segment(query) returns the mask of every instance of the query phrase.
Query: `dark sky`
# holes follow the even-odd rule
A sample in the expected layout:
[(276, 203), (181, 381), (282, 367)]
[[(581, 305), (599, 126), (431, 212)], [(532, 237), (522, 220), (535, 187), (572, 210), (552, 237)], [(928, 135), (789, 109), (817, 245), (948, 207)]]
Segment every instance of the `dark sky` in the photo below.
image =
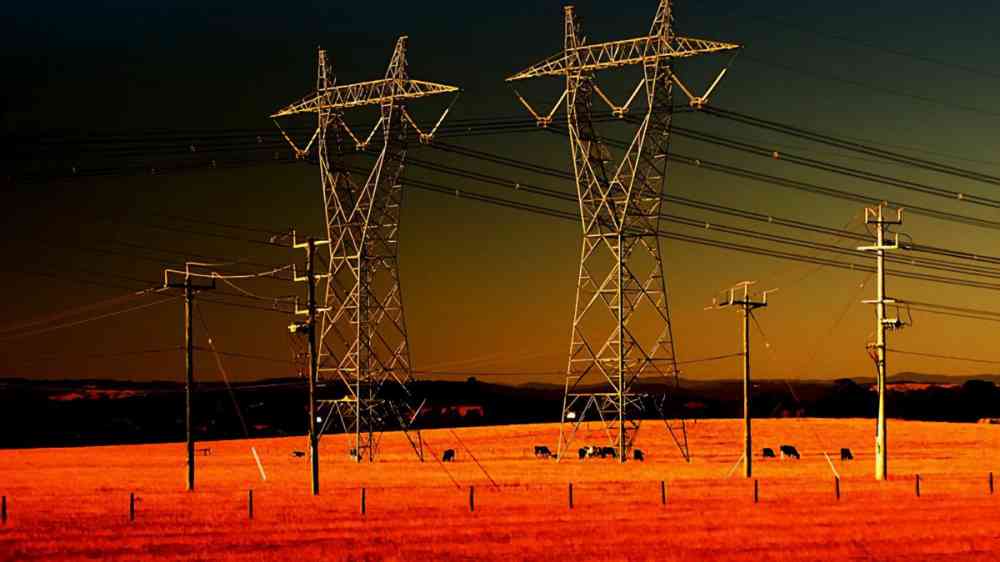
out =
[[(559, 2), (250, 3), (20, 3), (7, 9), (0, 38), (0, 60), (7, 78), (0, 121), (8, 148), (4, 166), (15, 171), (25, 158), (16, 141), (26, 135), (95, 134), (270, 128), (269, 113), (309, 92), (314, 82), (316, 47), (327, 48), (341, 83), (381, 77), (397, 35), (409, 34), (412, 75), (465, 89), (451, 119), (525, 115), (502, 78), (557, 51), (562, 45), (562, 8)], [(193, 235), (183, 229), (263, 239), (264, 235), (179, 221), (164, 214), (277, 230), (293, 227), (319, 233), (321, 222), (319, 179), (309, 166), (266, 166), (154, 176), (149, 174), (27, 182), (8, 178), (6, 191), (4, 313), (0, 336), (0, 375), (47, 377), (181, 378), (181, 354), (119, 354), (181, 345), (180, 301), (53, 331), (46, 327), (152, 302), (158, 297), (144, 297), (80, 312), (78, 308), (156, 281), (163, 262), (206, 255), (278, 264), (301, 256), (257, 244)], [(992, 3), (858, 2), (678, 2), (678, 31), (685, 35), (738, 42), (746, 46), (712, 101), (721, 107), (842, 136), (890, 145), (956, 165), (997, 174), (995, 131), (1000, 117), (992, 102), (1000, 80), (994, 27), (1000, 8)], [(580, 228), (576, 225), (416, 191), (407, 193), (402, 225), (402, 271), (414, 368), (512, 372), (563, 370), (573, 304)], [(703, 311), (716, 291), (748, 278), (781, 290), (762, 313), (755, 368), (762, 377), (861, 376), (873, 372), (863, 346), (872, 334), (872, 310), (859, 302), (873, 293), (862, 275), (668, 241), (664, 247), (680, 359), (726, 354), (738, 350), (736, 313)], [(678, 167), (667, 189), (671, 193), (830, 226), (858, 228), (859, 205)], [(875, 162), (702, 115), (679, 116), (682, 125), (970, 193), (993, 195), (989, 186)], [(204, 313), (217, 345), (230, 351), (288, 358), (287, 317), (206, 303)], [(925, 315), (893, 339), (893, 348), (1000, 359), (987, 323)], [(876, 197), (894, 198), (978, 217), (996, 218), (995, 212), (819, 172), (801, 170), (679, 140), (675, 149)], [(576, 2), (591, 42), (646, 34), (656, 2)], [(568, 146), (554, 135), (526, 134), (459, 140), (467, 146), (569, 170)], [(995, 232), (909, 215), (903, 229), (919, 242), (996, 255)], [(1000, 310), (995, 293), (893, 279), (890, 292), (901, 298)], [(899, 356), (889, 369), (974, 374), (991, 366)], [(230, 358), (226, 365), (236, 379), (285, 374), (289, 366)], [(729, 59), (720, 57), (680, 67), (682, 74), (702, 84)], [(736, 362), (691, 366), (686, 377), (735, 376)], [(242, 286), (272, 296), (302, 289), (271, 281)], [(541, 105), (555, 90), (532, 83), (523, 92)], [(467, 167), (478, 165), (424, 150), (419, 157)], [(627, 92), (625, 82), (609, 76), (607, 89), (622, 98)], [(448, 101), (430, 100), (417, 110), (428, 116)], [(572, 185), (549, 179), (546, 185), (572, 192)], [(215, 377), (215, 366), (205, 357), (201, 367)], [(806, 237), (851, 247), (851, 241)], [(490, 192), (489, 186), (455, 185)]]

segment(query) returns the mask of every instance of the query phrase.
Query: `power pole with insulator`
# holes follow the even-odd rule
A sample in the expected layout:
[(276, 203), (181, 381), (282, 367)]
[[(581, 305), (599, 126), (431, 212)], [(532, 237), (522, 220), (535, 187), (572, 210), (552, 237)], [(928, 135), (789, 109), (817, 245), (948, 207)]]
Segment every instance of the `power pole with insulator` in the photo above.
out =
[(749, 288), (756, 282), (746, 281), (731, 288), (708, 309), (718, 309), (734, 307), (740, 307), (742, 319), (743, 400), (744, 436), (744, 475), (747, 479), (752, 477), (752, 442), (751, 419), (751, 398), (752, 394), (751, 379), (750, 348), (750, 321), (755, 309), (767, 307), (767, 295), (777, 289), (768, 290), (761, 293), (760, 297), (756, 300)]
[(293, 231), (293, 248), (306, 250), (306, 275), (302, 276), (295, 274), (293, 279), (297, 282), (306, 282), (308, 286), (307, 309), (301, 310), (296, 306), (295, 314), (308, 316), (305, 323), (293, 322), (288, 329), (294, 334), (305, 334), (308, 339), (309, 363), (308, 382), (309, 444), (311, 493), (318, 496), (320, 483), (319, 470), (319, 444), (320, 432), (317, 426), (318, 418), (316, 392), (320, 357), (318, 348), (317, 331), (317, 316), (318, 310), (316, 292), (316, 282), (318, 277), (325, 277), (316, 274), (315, 267), (316, 246), (328, 244), (328, 240), (319, 241), (311, 237), (302, 243), (298, 242)]
[(898, 302), (886, 297), (885, 284), (885, 251), (899, 249), (899, 234), (895, 233), (893, 240), (887, 243), (887, 237), (890, 225), (902, 225), (902, 210), (897, 210), (895, 218), (887, 218), (885, 214), (886, 204), (882, 203), (876, 208), (866, 208), (866, 224), (875, 226), (876, 245), (870, 246), (862, 246), (857, 250), (876, 253), (877, 271), (876, 299), (862, 301), (866, 304), (874, 304), (876, 309), (876, 342), (867, 346), (869, 350), (874, 350), (873, 359), (876, 363), (878, 396), (878, 407), (876, 433), (875, 478), (881, 480), (888, 480), (887, 451), (886, 390), (887, 369), (886, 364), (886, 329), (899, 329), (903, 324), (899, 318), (887, 318), (886, 305)]
[[(195, 443), (193, 431), (194, 356), (193, 314), (195, 303), (195, 295), (202, 291), (215, 289), (214, 279), (209, 283), (197, 285), (192, 282), (191, 266), (200, 264), (188, 262), (183, 271), (168, 269), (164, 271), (164, 289), (180, 289), (184, 290), (185, 305), (184, 309), (185, 321), (184, 327), (185, 333), (185, 418), (187, 462), (186, 491), (195, 491)], [(183, 281), (177, 282), (171, 282), (171, 276), (183, 275)]]

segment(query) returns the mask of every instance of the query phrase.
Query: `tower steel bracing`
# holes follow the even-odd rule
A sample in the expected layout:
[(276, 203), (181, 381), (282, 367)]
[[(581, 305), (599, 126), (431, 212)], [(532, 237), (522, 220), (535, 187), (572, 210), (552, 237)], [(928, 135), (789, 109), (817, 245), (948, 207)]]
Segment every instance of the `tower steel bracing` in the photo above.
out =
[[(565, 102), (572, 160), (575, 174), (583, 237), (560, 432), (559, 455), (561, 459), (583, 422), (596, 418), (622, 463), (626, 460), (640, 425), (644, 397), (632, 389), (639, 379), (676, 380), (677, 367), (659, 239), (662, 190), (665, 180), (675, 84), (687, 95), (693, 108), (701, 107), (724, 75), (724, 70), (702, 97), (693, 96), (674, 71), (673, 60), (738, 49), (738, 45), (678, 36), (674, 33), (671, 0), (660, 1), (648, 36), (597, 44), (587, 44), (572, 6), (565, 7), (564, 51), (506, 79), (511, 82), (540, 77), (561, 77), (567, 86), (549, 114), (537, 112), (519, 93), (518, 98), (543, 128), (549, 125), (560, 104)], [(592, 115), (595, 96), (608, 105), (616, 116), (623, 117), (637, 98), (646, 101), (646, 110), (632, 141), (618, 164), (611, 162), (611, 155), (594, 126)], [(596, 72), (634, 65), (642, 67), (642, 76), (627, 102), (616, 106), (597, 84)], [(681, 438), (668, 426), (687, 458), (686, 439)]]
[[(410, 79), (407, 61), (407, 36), (399, 37), (383, 79), (337, 86), (324, 49), (319, 50), (316, 92), (271, 115), (275, 119), (303, 114), (316, 114), (317, 126), (309, 142), (301, 149), (287, 135), (283, 135), (301, 159), (315, 151), (320, 172), (328, 245), (324, 272), (317, 274), (326, 280), (321, 290), (317, 327), (320, 378), (339, 382), (345, 390), (343, 397), (319, 403), (328, 409), (322, 427), (327, 429), (335, 415), (345, 432), (354, 435), (353, 456), (374, 461), (382, 431), (389, 426), (401, 428), (422, 460), (422, 442), (418, 433), (408, 432), (419, 410), (410, 404), (411, 365), (398, 268), (399, 224), (402, 195), (400, 180), (412, 130), (420, 142), (428, 142), (448, 113), (446, 109), (432, 129), (424, 133), (407, 110), (407, 102), (429, 96), (459, 92), (457, 87)], [(370, 150), (377, 155), (368, 177), (355, 178), (337, 156), (343, 153)], [(344, 119), (346, 110), (376, 107), (380, 117), (367, 135), (358, 137)]]

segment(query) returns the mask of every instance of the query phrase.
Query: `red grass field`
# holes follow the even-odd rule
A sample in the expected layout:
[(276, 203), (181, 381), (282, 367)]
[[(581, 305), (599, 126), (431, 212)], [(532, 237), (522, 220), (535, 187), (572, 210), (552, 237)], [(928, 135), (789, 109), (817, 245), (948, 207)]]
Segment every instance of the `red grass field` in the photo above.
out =
[[(1000, 426), (890, 421), (890, 482), (873, 481), (873, 422), (869, 420), (785, 420), (755, 421), (755, 451), (785, 443), (797, 445), (802, 460), (755, 460), (761, 502), (753, 503), (753, 485), (738, 475), (726, 476), (739, 456), (741, 432), (738, 420), (700, 421), (691, 428), (692, 463), (685, 464), (660, 423), (647, 422), (637, 443), (648, 455), (645, 463), (569, 458), (560, 463), (531, 456), (534, 444), (556, 445), (557, 427), (543, 425), (426, 431), (424, 436), (435, 452), (454, 447), (459, 455), (456, 463), (418, 462), (401, 435), (386, 434), (381, 459), (373, 465), (351, 463), (343, 436), (324, 437), (321, 496), (309, 495), (307, 460), (290, 454), (305, 447), (305, 437), (207, 443), (213, 454), (199, 457), (198, 491), (185, 493), (183, 444), (0, 451), (0, 494), (8, 496), (10, 520), (0, 530), (0, 560), (289, 560), (381, 559), (516, 560), (522, 559), (679, 560), (1000, 560), (1000, 473), (996, 495), (989, 495), (987, 474), (1000, 472)], [(841, 477), (842, 498), (835, 499), (833, 470), (822, 453), (825, 447)], [(255, 444), (268, 475), (262, 482), (248, 447)], [(138, 495), (136, 522), (128, 522), (129, 492)], [(850, 446), (856, 460), (844, 463), (832, 454)], [(255, 518), (248, 520), (247, 490), (254, 489)], [(359, 514), (360, 487), (366, 487), (367, 515)], [(475, 512), (469, 510), (469, 486), (475, 486)], [(568, 508), (568, 483), (574, 486), (574, 508)], [(921, 496), (916, 498), (914, 474), (921, 474)], [(661, 504), (661, 480), (666, 481), (667, 505)], [(462, 443), (479, 459), (482, 469), (470, 458)]]

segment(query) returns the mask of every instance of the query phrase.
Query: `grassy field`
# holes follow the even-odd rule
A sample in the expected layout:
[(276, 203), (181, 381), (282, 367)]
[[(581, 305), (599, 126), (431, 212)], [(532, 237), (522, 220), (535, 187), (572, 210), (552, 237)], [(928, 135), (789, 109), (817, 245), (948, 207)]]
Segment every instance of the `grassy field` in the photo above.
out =
[[(117, 560), (356, 560), (381, 559), (516, 560), (520, 559), (685, 560), (1000, 560), (1000, 426), (890, 421), (890, 482), (873, 481), (873, 420), (756, 420), (754, 449), (794, 443), (802, 454), (801, 461), (754, 459), (761, 497), (754, 504), (752, 483), (730, 472), (740, 453), (741, 425), (737, 420), (701, 421), (691, 427), (692, 463), (684, 463), (661, 423), (647, 422), (637, 442), (648, 459), (620, 465), (610, 460), (568, 458), (561, 462), (533, 458), (535, 444), (556, 445), (557, 426), (538, 425), (428, 431), (424, 435), (432, 450), (456, 449), (456, 463), (418, 462), (401, 435), (385, 434), (381, 459), (373, 465), (350, 462), (344, 436), (323, 438), (322, 495), (314, 498), (309, 493), (307, 460), (290, 454), (305, 447), (305, 437), (207, 443), (213, 454), (199, 457), (198, 491), (184, 493), (184, 450), (182, 444), (0, 451), (0, 494), (8, 496), (10, 520), (0, 530), (0, 560), (106, 559)], [(268, 479), (263, 482), (249, 449), (252, 444), (260, 454)], [(128, 522), (129, 493), (137, 495), (136, 522)], [(856, 460), (844, 463), (832, 454), (850, 446)], [(247, 518), (247, 493), (254, 489), (254, 520)], [(997, 473), (997, 495), (989, 496), (988, 472)], [(841, 475), (841, 499), (834, 496), (834, 469)], [(365, 487), (367, 514), (359, 514), (360, 488)], [(475, 487), (475, 511), (470, 513), (469, 486)], [(921, 496), (916, 497), (915, 474), (921, 475)], [(569, 483), (573, 483), (574, 507), (568, 507)], [(667, 504), (662, 504), (661, 481), (666, 482)], [(580, 444), (598, 440), (585, 435)]]

